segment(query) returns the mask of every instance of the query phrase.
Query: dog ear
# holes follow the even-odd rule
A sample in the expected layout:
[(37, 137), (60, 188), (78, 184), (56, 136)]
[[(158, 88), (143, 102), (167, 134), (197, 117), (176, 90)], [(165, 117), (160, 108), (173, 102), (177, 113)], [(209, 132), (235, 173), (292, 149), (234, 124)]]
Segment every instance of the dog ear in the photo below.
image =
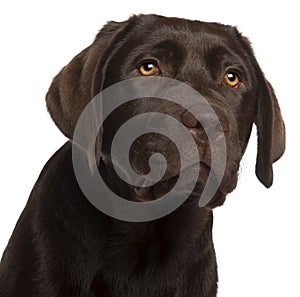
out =
[(273, 88), (269, 82), (261, 75), (262, 80), (259, 88), (257, 106), (256, 121), (258, 142), (256, 168), (256, 174), (258, 178), (266, 187), (271, 187), (273, 180), (273, 173), (272, 164), (278, 160), (281, 157), (285, 150), (285, 127), (278, 102)]
[[(127, 21), (125, 22), (109, 22), (103, 27), (97, 35), (93, 43), (87, 48), (74, 57), (68, 65), (64, 67), (54, 79), (50, 87), (46, 96), (46, 101), (48, 110), (52, 118), (55, 123), (65, 136), (72, 140), (72, 138), (75, 126), (82, 111), (87, 104), (96, 94), (94, 94), (94, 73), (100, 74), (101, 70), (97, 69), (105, 66), (100, 64), (102, 59), (109, 52), (110, 52), (116, 35), (121, 32), (126, 25)], [(99, 82), (104, 78), (98, 77)], [(97, 92), (101, 92), (100, 88)]]
[[(256, 59), (249, 40), (244, 36), (235, 28), (233, 28), (235, 37), (239, 40), (240, 44), (244, 50), (245, 55), (254, 71), (255, 83), (257, 86), (257, 102), (255, 123), (257, 127), (257, 149), (256, 170), (255, 168), (256, 175), (260, 182), (267, 187), (271, 186), (273, 182), (273, 170), (272, 165), (281, 157), (285, 150), (285, 127), (278, 102), (272, 86), (266, 79)], [(232, 27), (225, 26), (228, 29), (232, 31)]]
[[(50, 87), (46, 96), (46, 102), (48, 110), (52, 118), (55, 123), (65, 136), (72, 140), (74, 131), (78, 120), (84, 108), (95, 95), (101, 91), (101, 83), (103, 79), (105, 64), (117, 40), (121, 39), (129, 21), (121, 22), (109, 22), (102, 28), (91, 45), (74, 57), (68, 65), (64, 67), (54, 79)], [(102, 138), (102, 130), (97, 137), (96, 152), (94, 147), (88, 148), (88, 154), (92, 153), (96, 154), (96, 161), (100, 161)], [(86, 127), (87, 131), (88, 134), (88, 127)]]

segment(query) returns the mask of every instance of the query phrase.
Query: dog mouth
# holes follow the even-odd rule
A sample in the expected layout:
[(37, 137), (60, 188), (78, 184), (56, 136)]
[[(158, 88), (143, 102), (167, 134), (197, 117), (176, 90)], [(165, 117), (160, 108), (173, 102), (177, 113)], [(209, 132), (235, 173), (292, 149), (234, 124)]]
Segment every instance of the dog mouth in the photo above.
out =
[[(178, 151), (173, 143), (161, 135), (152, 134), (144, 135), (136, 140), (132, 145), (129, 152), (129, 162), (133, 171), (139, 176), (138, 180), (142, 180), (145, 178), (144, 182), (136, 181), (136, 177), (129, 175), (122, 165), (113, 163), (118, 166), (128, 178), (124, 185), (128, 187), (129, 199), (138, 202), (148, 202), (162, 198), (175, 188), (174, 196), (180, 196), (191, 197), (195, 201), (200, 199), (205, 190), (203, 198), (207, 196), (206, 184), (210, 188), (214, 188), (215, 192), (210, 195), (212, 195), (211, 202), (219, 195), (225, 196), (231, 191), (229, 187), (233, 189), (235, 184), (231, 180), (234, 175), (234, 168), (229, 164), (233, 163), (228, 159), (225, 160), (226, 164), (224, 166), (224, 158), (222, 150), (216, 150), (213, 156), (209, 142), (202, 134), (200, 135), (195, 135), (197, 147), (199, 155), (198, 162), (193, 163), (193, 153), (189, 154), (188, 147), (188, 143), (184, 144), (187, 146), (187, 152), (184, 156), (185, 160), (192, 163), (185, 168), (182, 168), (181, 157)], [(157, 166), (163, 168), (159, 158), (150, 167), (149, 162), (151, 155), (157, 153), (164, 156), (167, 166), (163, 175), (154, 185), (147, 176), (151, 171), (152, 166)], [(108, 164), (112, 161), (109, 154), (105, 154), (101, 157), (107, 156)], [(217, 159), (213, 163), (212, 160), (213, 157)], [(141, 184), (150, 185), (151, 186), (141, 186)]]
[[(133, 187), (136, 195), (136, 201), (143, 202), (150, 201), (158, 199), (162, 197), (172, 190), (178, 181), (180, 175), (186, 171), (193, 171), (192, 176), (198, 175), (196, 183), (193, 180), (189, 181), (196, 185), (195, 186), (189, 195), (195, 196), (196, 197), (200, 197), (201, 193), (202, 193), (206, 183), (209, 175), (211, 171), (210, 165), (205, 162), (201, 162), (193, 164), (182, 170), (181, 172), (171, 175), (170, 174), (163, 178), (152, 186), (148, 187)], [(188, 184), (182, 185), (186, 187), (189, 185)], [(183, 192), (186, 189), (182, 189)]]
[[(193, 164), (183, 169), (180, 168), (180, 163), (173, 159), (171, 160), (174, 162), (167, 162), (168, 166), (164, 176), (156, 183), (150, 186), (134, 186), (135, 183), (124, 183), (124, 186), (129, 185), (128, 196), (121, 197), (137, 202), (150, 202), (162, 198), (170, 192), (176, 185), (181, 175), (185, 175), (183, 186), (181, 183), (178, 193), (176, 190), (176, 195), (183, 195), (188, 198), (184, 201), (183, 205), (198, 205), (198, 204), (208, 182), (215, 188), (215, 192), (210, 199), (204, 206), (208, 208), (213, 208), (222, 205), (224, 202), (227, 194), (229, 193), (235, 188), (237, 180), (236, 167), (234, 166), (226, 166), (224, 173), (224, 175), (220, 176), (220, 172), (215, 171), (219, 169), (212, 168), (210, 154), (204, 155), (202, 154), (199, 162)], [(102, 158), (106, 165), (102, 169), (107, 167), (112, 168), (112, 161), (109, 157), (104, 155)], [(147, 170), (138, 170), (141, 168), (137, 168), (131, 164), (133, 169), (139, 176), (143, 176), (147, 175)], [(105, 181), (110, 185), (111, 178)], [(138, 159), (138, 164), (141, 164), (140, 159)], [(187, 189), (192, 189), (189, 193)]]
[[(198, 205), (207, 183), (210, 182), (215, 188), (215, 192), (210, 199), (206, 202), (205, 207), (211, 209), (223, 205), (225, 201), (227, 194), (231, 192), (236, 187), (237, 181), (237, 176), (234, 169), (230, 175), (226, 174), (221, 178), (221, 182), (217, 177), (217, 174), (211, 167), (209, 163), (201, 160), (198, 164), (194, 164), (191, 166), (183, 170), (197, 170), (198, 175), (197, 180), (192, 190), (188, 195), (188, 197), (182, 205), (187, 205), (196, 206)], [(152, 186), (150, 187), (134, 187), (134, 200), (137, 202), (146, 202), (156, 200), (162, 197), (167, 194), (171, 191), (178, 181), (180, 173), (164, 178)], [(182, 189), (183, 196), (188, 193)], [(188, 183), (184, 186), (188, 187)], [(207, 180), (210, 178), (210, 181)]]

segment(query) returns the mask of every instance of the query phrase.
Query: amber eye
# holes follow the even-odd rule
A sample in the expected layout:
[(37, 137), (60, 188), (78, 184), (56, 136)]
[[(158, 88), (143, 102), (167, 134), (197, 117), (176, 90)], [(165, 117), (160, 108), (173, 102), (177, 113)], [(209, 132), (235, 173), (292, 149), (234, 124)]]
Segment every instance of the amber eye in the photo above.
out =
[(238, 74), (232, 71), (228, 71), (224, 77), (224, 79), (226, 83), (227, 84), (231, 87), (237, 87), (240, 82), (240, 78), (239, 78)]
[(157, 66), (154, 62), (147, 62), (143, 64), (138, 68), (141, 75), (145, 76), (149, 76), (154, 75), (157, 73), (158, 73), (159, 70)]

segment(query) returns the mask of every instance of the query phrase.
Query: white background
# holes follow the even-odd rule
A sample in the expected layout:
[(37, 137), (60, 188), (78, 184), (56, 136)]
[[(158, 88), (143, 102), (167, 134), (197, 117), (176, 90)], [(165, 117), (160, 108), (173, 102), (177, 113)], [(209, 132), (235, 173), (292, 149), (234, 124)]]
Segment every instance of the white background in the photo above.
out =
[(0, 4), (0, 51), (1, 55), (0, 86), (1, 107), (0, 112), (0, 165), (0, 255), (4, 249), (33, 186), (44, 164), (53, 153), (64, 143), (65, 139), (51, 120), (46, 110), (44, 98), (53, 76), (76, 54), (91, 43), (95, 35), (104, 23), (110, 20), (121, 21), (127, 19), (129, 15), (139, 13), (154, 13), (235, 25), (251, 40), (258, 60), (267, 77), (273, 85), (280, 103), (287, 129), (287, 147), (286, 154), (274, 167), (274, 186), (270, 189), (264, 188), (255, 177), (254, 171), (256, 152), (256, 142), (255, 131), (242, 164), (238, 187), (227, 199), (226, 204), (215, 211), (214, 237), (219, 269), (219, 297), (231, 297), (300, 296), (299, 282), (300, 274), (300, 245), (299, 234), (300, 227), (299, 164), (298, 155), (300, 118), (299, 113), (299, 57), (300, 53), (299, 38), (299, 9), (296, 1), (193, 1), (185, 0), (180, 2), (148, 0), (114, 1), (11, 1)]

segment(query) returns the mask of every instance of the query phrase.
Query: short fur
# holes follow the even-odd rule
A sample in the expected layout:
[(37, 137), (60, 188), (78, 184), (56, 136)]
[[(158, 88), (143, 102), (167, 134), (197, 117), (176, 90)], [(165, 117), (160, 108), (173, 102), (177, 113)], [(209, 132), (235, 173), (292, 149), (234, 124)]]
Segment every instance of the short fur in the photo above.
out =
[[(223, 203), (227, 194), (235, 188), (239, 163), (246, 148), (253, 122), (258, 128), (258, 148), (256, 170), (257, 177), (267, 187), (271, 186), (273, 179), (272, 164), (283, 155), (285, 144), (285, 128), (273, 88), (265, 78), (255, 58), (248, 40), (231, 26), (150, 15), (137, 15), (122, 23), (110, 22), (100, 31), (91, 45), (80, 53), (54, 78), (46, 97), (47, 106), (53, 120), (69, 141), (52, 156), (43, 169), (33, 189), (27, 204), (17, 224), (2, 258), (0, 269), (0, 297), (60, 296), (81, 297), (215, 297), (217, 293), (217, 266), (212, 238), (213, 208)], [(228, 146), (228, 156), (224, 178), (216, 195), (209, 205), (200, 209), (197, 205), (197, 198), (192, 195), (185, 203), (172, 213), (160, 219), (142, 223), (123, 222), (105, 215), (92, 206), (81, 192), (73, 171), (71, 143), (75, 126), (83, 109), (90, 100), (103, 89), (119, 81), (139, 75), (137, 70), (139, 63), (150, 56), (157, 60), (161, 71), (159, 75), (176, 79), (190, 85), (208, 99), (219, 117)], [(107, 120), (97, 142), (96, 151), (100, 172), (110, 187), (127, 199), (139, 201), (142, 197), (139, 191), (122, 183), (113, 170), (109, 155), (110, 144), (116, 130), (125, 120), (136, 114), (156, 109), (170, 114), (188, 126), (190, 122), (182, 120), (183, 108), (154, 99), (152, 105), (142, 99), (116, 110)], [(164, 180), (172, 179), (178, 169), (178, 155), (175, 148), (162, 136), (148, 135), (140, 139), (141, 148), (137, 145), (131, 157), (134, 170), (144, 174), (147, 170), (147, 164), (141, 154), (147, 143), (149, 152), (158, 151), (167, 156), (168, 169)], [(223, 78), (229, 66), (236, 69), (242, 77), (240, 87), (233, 89), (224, 83)], [(146, 199), (155, 199), (162, 193), (159, 185), (145, 193)], [(202, 141), (209, 145), (201, 127), (187, 127)], [(199, 153), (209, 165), (209, 151), (199, 144)], [(85, 154), (89, 155), (94, 151), (91, 147)], [(198, 182), (205, 181), (205, 172)]]

